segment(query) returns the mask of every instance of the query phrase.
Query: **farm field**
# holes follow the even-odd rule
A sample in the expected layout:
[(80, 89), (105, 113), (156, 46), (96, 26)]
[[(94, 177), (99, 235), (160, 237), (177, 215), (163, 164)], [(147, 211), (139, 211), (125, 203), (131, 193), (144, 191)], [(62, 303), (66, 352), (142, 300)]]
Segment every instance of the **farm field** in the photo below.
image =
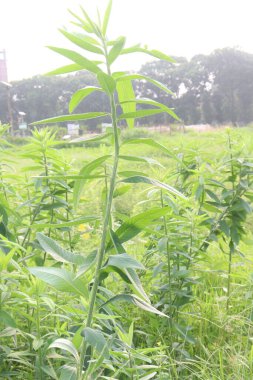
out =
[(88, 141), (81, 147), (59, 148), (51, 129), (35, 130), (28, 144), (14, 147), (6, 145), (4, 131), (1, 138), (0, 252), (0, 379), (79, 379), (80, 361), (84, 350), (83, 379), (104, 379), (165, 380), (170, 379), (237, 380), (253, 378), (253, 264), (252, 255), (253, 145), (252, 130), (247, 127), (198, 133), (194, 132), (166, 134), (149, 132), (143, 129), (122, 130), (119, 139), (119, 165), (105, 245), (106, 254), (99, 273), (99, 283), (92, 327), (85, 327), (101, 237), (112, 166), (111, 133), (103, 140)]

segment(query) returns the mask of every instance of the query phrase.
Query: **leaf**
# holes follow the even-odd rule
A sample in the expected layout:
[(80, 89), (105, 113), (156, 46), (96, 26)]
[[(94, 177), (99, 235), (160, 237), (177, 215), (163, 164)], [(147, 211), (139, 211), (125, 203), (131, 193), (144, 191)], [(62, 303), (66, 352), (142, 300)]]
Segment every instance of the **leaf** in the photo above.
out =
[(145, 267), (139, 262), (134, 258), (126, 253), (121, 253), (123, 254), (120, 254), (109, 256), (106, 266), (113, 266), (117, 267), (121, 269), (131, 268), (136, 269), (145, 270)]
[(132, 285), (135, 291), (141, 297), (147, 302), (150, 303), (150, 301), (145, 291), (142, 286), (141, 282), (138, 275), (134, 269), (130, 268), (124, 270), (125, 273)]
[(116, 188), (116, 189), (113, 194), (114, 199), (115, 198), (119, 196), (122, 196), (123, 195), (131, 189), (131, 185), (123, 185), (123, 186)]
[(108, 24), (111, 12), (112, 6), (112, 0), (109, 0), (108, 5), (105, 12), (102, 26), (102, 32), (104, 36), (106, 35)]
[(31, 225), (30, 224), (30, 228), (37, 230), (48, 228), (50, 228), (61, 229), (61, 228), (74, 226), (89, 222), (98, 219), (98, 217), (92, 216), (88, 216), (86, 217), (82, 217), (69, 221), (61, 223), (35, 223)]
[(98, 80), (103, 90), (110, 95), (112, 95), (114, 92), (116, 88), (116, 83), (112, 76), (109, 75), (102, 72), (101, 72), (97, 74), (97, 76)]
[(164, 146), (161, 144), (150, 138), (137, 138), (133, 139), (129, 139), (123, 142), (122, 145), (131, 144), (138, 144), (136, 145), (143, 144), (148, 145), (152, 147), (157, 148), (167, 154), (171, 157), (173, 156), (169, 150)]
[(176, 324), (178, 323), (173, 322), (173, 325), (179, 334), (183, 337), (185, 341), (191, 344), (196, 344), (196, 339), (193, 337), (188, 333), (189, 328)]
[(76, 277), (77, 278), (81, 276), (85, 273), (95, 264), (97, 256), (97, 251), (93, 251), (93, 252), (89, 254), (89, 255), (84, 258), (85, 260), (83, 264), (79, 269), (77, 274)]
[(163, 113), (164, 111), (160, 109), (147, 109), (145, 110), (138, 110), (134, 112), (126, 113), (121, 114), (119, 118), (119, 120), (124, 119), (132, 119), (146, 117), (151, 116), (157, 114)]
[(159, 102), (153, 100), (142, 98), (144, 99), (139, 98), (138, 99), (128, 100), (127, 100), (122, 104), (126, 103), (130, 103), (135, 102), (133, 103), (148, 105), (152, 105), (161, 109), (165, 112), (171, 116), (175, 119), (179, 121), (180, 121), (180, 118), (175, 114), (173, 110), (169, 108), (165, 105)]
[(85, 177), (89, 175), (92, 171), (98, 167), (103, 163), (110, 157), (112, 157), (109, 155), (105, 155), (96, 159), (83, 167), (80, 171), (79, 174), (84, 177), (84, 179), (75, 181), (74, 187), (73, 190), (73, 197), (74, 207), (75, 211), (78, 205), (82, 190), (84, 185), (86, 181)]
[(111, 49), (108, 55), (108, 60), (109, 64), (112, 64), (117, 58), (120, 54), (125, 44), (126, 40), (126, 38), (124, 37), (119, 37), (116, 41), (115, 43)]
[(83, 70), (83, 67), (81, 65), (75, 64), (70, 64), (56, 69), (45, 74), (47, 76), (51, 76), (60, 75), (64, 74), (78, 71)]
[[(129, 103), (124, 102), (129, 99), (133, 99), (135, 98), (135, 94), (132, 83), (130, 79), (128, 81), (127, 79), (123, 81), (117, 81), (116, 86), (118, 97), (118, 99), (121, 104), (122, 109), (124, 113), (131, 113), (136, 111), (136, 106), (135, 102)], [(133, 128), (134, 126), (134, 118), (130, 119), (127, 119), (127, 124), (129, 128)]]
[(46, 253), (50, 254), (56, 261), (71, 263), (77, 265), (81, 265), (85, 263), (85, 257), (82, 257), (84, 256), (78, 254), (74, 254), (65, 250), (61, 247), (59, 246), (57, 242), (41, 233), (37, 233), (36, 235), (37, 239), (38, 240), (40, 245)]
[(61, 370), (61, 374), (59, 380), (77, 380), (77, 369), (73, 367), (66, 365), (64, 365)]
[(130, 161), (145, 162), (150, 164), (151, 165), (155, 164), (161, 167), (163, 167), (157, 160), (147, 157), (131, 156), (127, 155), (120, 155), (119, 158), (122, 159)]
[(79, 360), (79, 356), (78, 352), (72, 342), (66, 339), (60, 338), (51, 343), (50, 346), (47, 348), (58, 348), (68, 352), (75, 358), (76, 362), (80, 361)]
[(108, 113), (102, 112), (91, 112), (89, 113), (79, 114), (67, 115), (59, 116), (47, 119), (46, 119), (31, 123), (30, 125), (35, 125), (46, 124), (62, 122), (71, 121), (78, 121), (92, 119), (109, 115)]
[(74, 51), (67, 49), (49, 46), (48, 47), (48, 48), (57, 53), (64, 56), (69, 59), (81, 66), (84, 69), (95, 74), (96, 74), (102, 70), (92, 61), (84, 57), (78, 53), (77, 53)]
[(86, 88), (80, 89), (73, 94), (69, 103), (69, 112), (72, 113), (76, 107), (80, 104), (80, 102), (84, 99), (89, 95), (94, 92), (99, 91), (103, 91), (101, 88), (92, 86), (87, 86)]
[(129, 80), (143, 80), (151, 83), (165, 92), (171, 95), (173, 95), (175, 94), (164, 85), (158, 81), (155, 80), (147, 76), (139, 74), (125, 74), (121, 76), (119, 76), (116, 72), (115, 74), (115, 78), (117, 82), (117, 83), (122, 81)]
[(186, 200), (187, 198), (181, 193), (171, 186), (159, 181), (148, 177), (140, 176), (132, 176), (134, 177), (130, 177), (123, 180), (121, 180), (121, 182), (128, 183), (145, 183), (150, 184), (157, 187), (164, 189), (168, 191), (174, 195), (178, 196)]
[(80, 38), (78, 35), (70, 33), (65, 30), (61, 29), (58, 30), (69, 40), (78, 46), (90, 52), (103, 55), (103, 51), (97, 46), (95, 46), (83, 38)]
[[(165, 207), (163, 208), (157, 208), (151, 209), (139, 214), (127, 219), (115, 232), (116, 235), (121, 243), (123, 243), (131, 239), (142, 231), (153, 222), (158, 219), (162, 216), (166, 215), (169, 209)], [(112, 248), (112, 243), (111, 243), (108, 248)]]
[(140, 45), (136, 45), (136, 46), (129, 48), (123, 50), (121, 54), (138, 53), (138, 52), (141, 53), (147, 54), (159, 59), (164, 60), (171, 63), (175, 63), (176, 61), (171, 57), (160, 51), (154, 49), (150, 50), (140, 47)]
[(98, 354), (103, 354), (104, 357), (109, 358), (109, 351), (107, 345), (107, 343), (101, 331), (100, 331), (88, 327), (84, 328), (81, 334), (85, 339), (90, 346), (97, 351)]
[(155, 308), (150, 304), (139, 298), (139, 297), (135, 295), (121, 294), (120, 294), (113, 297), (106, 302), (101, 306), (99, 307), (101, 308), (110, 303), (117, 303), (122, 301), (134, 304), (136, 306), (146, 311), (165, 317), (169, 318), (170, 317), (166, 315)]
[(10, 316), (10, 314), (3, 310), (0, 310), (0, 321), (5, 324), (5, 325), (10, 327), (15, 328), (17, 327), (16, 324), (15, 320)]
[(28, 269), (33, 275), (39, 278), (48, 284), (60, 291), (67, 292), (72, 292), (80, 296), (84, 296), (87, 298), (89, 297), (87, 288), (85, 283), (79, 279), (75, 278), (75, 274), (64, 269), (57, 268), (51, 267), (45, 268), (47, 267), (33, 267)]

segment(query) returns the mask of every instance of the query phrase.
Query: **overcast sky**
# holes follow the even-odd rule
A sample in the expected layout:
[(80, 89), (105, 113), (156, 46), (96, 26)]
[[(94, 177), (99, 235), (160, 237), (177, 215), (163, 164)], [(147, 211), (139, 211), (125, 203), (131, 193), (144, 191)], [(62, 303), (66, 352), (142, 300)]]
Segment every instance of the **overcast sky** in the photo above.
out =
[[(253, 0), (134, 0), (114, 0), (114, 4), (109, 31), (109, 37), (113, 38), (122, 35), (126, 36), (129, 45), (141, 42), (151, 48), (159, 49), (170, 55), (185, 56), (190, 59), (194, 54), (202, 53), (207, 54), (217, 48), (230, 47), (238, 47), (253, 54), (252, 24)], [(107, 2), (106, 0), (0, 0), (0, 49), (5, 48), (7, 52), (9, 81), (20, 79), (43, 73), (68, 63), (68, 61), (44, 47), (50, 45), (61, 47), (69, 47), (57, 29), (65, 25), (70, 31), (74, 29), (69, 22), (73, 19), (68, 12), (67, 8), (77, 12), (79, 3), (91, 13), (96, 10), (96, 6), (103, 10)], [(137, 69), (148, 60), (147, 56), (137, 55), (129, 61), (122, 60), (120, 69)]]

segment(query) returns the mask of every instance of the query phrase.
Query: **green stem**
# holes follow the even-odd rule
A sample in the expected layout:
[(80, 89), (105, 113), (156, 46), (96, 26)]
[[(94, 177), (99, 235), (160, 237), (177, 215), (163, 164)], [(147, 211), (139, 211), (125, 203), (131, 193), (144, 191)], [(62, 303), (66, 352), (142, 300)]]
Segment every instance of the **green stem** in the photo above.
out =
[[(113, 197), (116, 182), (117, 172), (119, 157), (119, 145), (117, 127), (116, 107), (114, 97), (112, 94), (110, 97), (110, 101), (112, 116), (112, 120), (114, 135), (114, 145), (115, 151), (112, 174), (110, 182), (109, 191), (107, 198), (105, 215), (104, 218), (102, 235), (100, 247), (98, 253), (97, 263), (95, 273), (94, 280), (91, 292), (89, 308), (86, 323), (86, 327), (91, 327), (92, 325), (93, 316), (96, 298), (98, 290), (99, 283), (99, 279), (100, 271), (102, 266), (105, 253), (106, 245), (106, 239), (110, 220)], [(82, 379), (82, 370), (85, 358), (86, 348), (85, 340), (83, 342), (80, 355), (80, 360), (78, 372), (78, 379)]]
[[(172, 298), (171, 279), (171, 255), (169, 247), (168, 236), (167, 221), (166, 216), (163, 216), (164, 231), (166, 238), (166, 248), (167, 266), (168, 275), (169, 293), (169, 314), (170, 314), (172, 303)], [(161, 207), (164, 208), (163, 196), (163, 192), (162, 189), (160, 194), (161, 200)]]
[(230, 298), (231, 286), (231, 279), (232, 263), (232, 249), (230, 246), (229, 255), (228, 270), (227, 287), (227, 294), (226, 311), (228, 315), (229, 309)]

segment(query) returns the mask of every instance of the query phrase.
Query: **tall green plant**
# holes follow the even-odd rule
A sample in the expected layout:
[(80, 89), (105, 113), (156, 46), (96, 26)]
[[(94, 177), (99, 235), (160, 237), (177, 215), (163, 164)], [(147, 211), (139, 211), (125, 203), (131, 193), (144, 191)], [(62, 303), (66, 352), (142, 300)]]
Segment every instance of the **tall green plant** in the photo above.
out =
[[(156, 50), (150, 50), (140, 45), (125, 48), (126, 40), (124, 36), (110, 41), (107, 36), (107, 31), (112, 5), (110, 0), (103, 18), (99, 15), (98, 20), (94, 21), (90, 18), (85, 9), (81, 8), (81, 17), (71, 12), (76, 20), (75, 25), (81, 29), (81, 33), (70, 33), (64, 29), (60, 31), (67, 39), (85, 51), (85, 55), (69, 49), (54, 47), (48, 47), (53, 51), (62, 55), (70, 60), (71, 64), (54, 71), (53, 74), (62, 74), (82, 70), (86, 70), (95, 75), (98, 83), (98, 87), (86, 87), (79, 90), (72, 96), (69, 106), (70, 114), (47, 119), (34, 123), (35, 125), (73, 121), (81, 121), (95, 118), (110, 117), (112, 126), (112, 133), (102, 135), (99, 139), (113, 138), (114, 153), (112, 159), (112, 166), (103, 219), (100, 246), (97, 253), (95, 271), (89, 297), (87, 315), (83, 332), (84, 339), (82, 343), (77, 369), (77, 379), (83, 378), (83, 371), (90, 356), (90, 345), (96, 350), (95, 340), (102, 342), (101, 333), (92, 329), (96, 304), (101, 306), (99, 291), (102, 281), (112, 271), (117, 272), (126, 281), (134, 286), (139, 296), (124, 294), (114, 297), (105, 303), (125, 301), (131, 302), (144, 309), (158, 314), (162, 314), (150, 305), (148, 298), (141, 286), (135, 269), (145, 269), (137, 262), (127, 254), (122, 244), (135, 236), (154, 220), (166, 214), (168, 209), (153, 209), (148, 212), (136, 216), (125, 223), (115, 231), (111, 215), (113, 199), (118, 177), (118, 167), (120, 159), (137, 161), (142, 160), (138, 157), (120, 155), (121, 142), (120, 140), (119, 125), (125, 120), (129, 128), (133, 128), (135, 119), (166, 112), (174, 118), (178, 118), (173, 111), (165, 105), (149, 99), (136, 98), (132, 84), (133, 80), (146, 80), (167, 93), (172, 94), (163, 84), (148, 77), (136, 74), (129, 74), (125, 72), (113, 72), (112, 67), (117, 58), (123, 55), (141, 52), (157, 58), (173, 62), (170, 57)], [(72, 113), (81, 101), (93, 92), (103, 92), (109, 100), (110, 108), (109, 112), (92, 112), (81, 114)], [(92, 172), (112, 156), (108, 155), (100, 157), (83, 168), (80, 172), (80, 179), (76, 181), (74, 188), (74, 206), (77, 208), (82, 188)], [(143, 175), (134, 175), (121, 178), (121, 182), (132, 183), (144, 183), (161, 188), (175, 196), (182, 196), (179, 192), (166, 184)], [(32, 268), (32, 273), (52, 284), (52, 279), (57, 270), (43, 271), (38, 268)], [(47, 248), (42, 236), (41, 242), (44, 249), (52, 254), (54, 242), (47, 239)], [(71, 286), (80, 289), (83, 295), (81, 283), (76, 283), (77, 279), (71, 278)], [(73, 263), (73, 256), (64, 252), (64, 260)], [(140, 139), (134, 143), (144, 142), (156, 146), (154, 140), (144, 141)], [(86, 58), (91, 53), (99, 57), (99, 60)], [(137, 104), (145, 105), (147, 109), (138, 109)], [(106, 257), (106, 252), (113, 252), (111, 256)], [(58, 250), (58, 259), (63, 253)]]

